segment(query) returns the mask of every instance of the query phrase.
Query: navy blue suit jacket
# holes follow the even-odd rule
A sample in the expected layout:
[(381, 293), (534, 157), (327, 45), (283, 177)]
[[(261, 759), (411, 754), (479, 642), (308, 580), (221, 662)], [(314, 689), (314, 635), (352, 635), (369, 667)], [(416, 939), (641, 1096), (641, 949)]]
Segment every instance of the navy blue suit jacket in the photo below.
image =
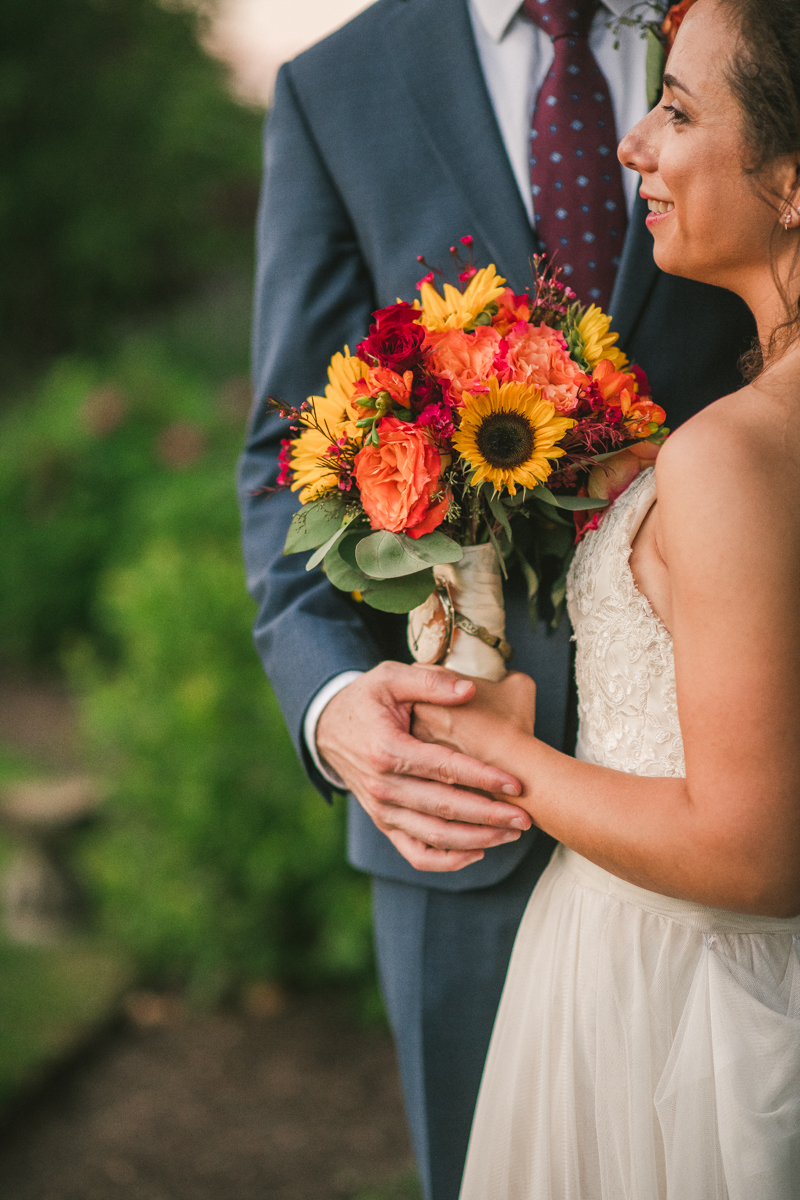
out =
[[(538, 248), (498, 128), (477, 56), (466, 0), (380, 0), (352, 22), (281, 69), (266, 129), (264, 178), (259, 217), (254, 346), (255, 404), (239, 471), (248, 586), (258, 606), (254, 640), (297, 747), (317, 788), (329, 797), (330, 788), (313, 767), (302, 739), (302, 721), (311, 699), (328, 680), (348, 669), (368, 670), (387, 658), (405, 658), (404, 619), (377, 613), (334, 590), (319, 570), (306, 574), (307, 555), (282, 556), (283, 541), (298, 499), (287, 491), (266, 498), (253, 493), (276, 480), (278, 449), (286, 426), (262, 404), (268, 395), (296, 403), (323, 388), (329, 356), (365, 337), (373, 310), (414, 294), (420, 253), (431, 263), (446, 263), (448, 247), (461, 235), (472, 234), (478, 264), (494, 263), (518, 292), (530, 282), (529, 258)], [(673, 427), (712, 400), (741, 386), (735, 363), (755, 331), (742, 302), (728, 293), (660, 273), (654, 265), (644, 202), (636, 203), (611, 306), (622, 347), (645, 368)], [(567, 625), (553, 638), (529, 625), (521, 581), (511, 578), (506, 593), (508, 638), (517, 650), (514, 665), (537, 679), (537, 735), (561, 748), (569, 664)], [(505, 877), (526, 853), (537, 831), (488, 852), (483, 860), (457, 874), (416, 873), (351, 799), (350, 856), (354, 865), (389, 878), (455, 891), (490, 885)]]

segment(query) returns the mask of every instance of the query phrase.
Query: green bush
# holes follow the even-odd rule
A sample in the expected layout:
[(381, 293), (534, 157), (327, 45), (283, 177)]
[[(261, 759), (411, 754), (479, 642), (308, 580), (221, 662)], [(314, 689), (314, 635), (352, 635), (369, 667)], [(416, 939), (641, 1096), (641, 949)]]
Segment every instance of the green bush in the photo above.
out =
[(130, 338), (104, 361), (68, 359), (57, 363), (34, 395), (0, 420), (0, 644), (7, 660), (67, 661), (83, 700), (93, 765), (109, 781), (111, 795), (100, 824), (81, 844), (78, 863), (103, 929), (132, 955), (153, 983), (188, 983), (198, 998), (212, 998), (242, 979), (274, 978), (305, 983), (355, 982), (372, 978), (368, 884), (344, 862), (342, 805), (329, 809), (305, 779), (252, 645), (252, 610), (244, 585), (233, 477), (249, 390), (241, 372), (247, 334), (245, 290), (210, 297), (150, 331)]
[[(65, 660), (82, 695), (93, 760), (111, 789), (102, 821), (80, 843), (78, 864), (103, 929), (131, 953), (153, 983), (188, 983), (197, 998), (212, 999), (241, 980), (271, 978), (310, 983), (369, 980), (371, 959), (368, 884), (344, 863), (342, 806), (329, 810), (305, 780), (251, 644), (251, 609), (243, 584), (233, 477), (249, 395), (246, 380), (252, 221), (260, 161), (260, 115), (233, 105), (220, 85), (220, 69), (202, 55), (191, 14), (152, 0), (7, 0), (0, 8), (0, 117), (5, 171), (0, 186), (0, 368), (9, 405), (0, 416), (0, 663), (51, 668)], [(67, 350), (25, 394), (10, 385), (9, 366), (23, 379), (51, 353)], [(168, 317), (163, 303), (199, 283), (207, 290), (191, 305)], [(159, 324), (132, 334), (130, 320), (158, 306)]]
[(89, 730), (115, 794), (104, 823), (83, 849), (83, 869), (106, 927), (131, 950), (151, 978), (161, 982), (189, 980), (195, 994), (205, 998), (243, 978), (276, 978), (307, 983), (362, 981), (370, 967), (369, 899), (365, 880), (345, 866), (341, 806), (330, 811), (306, 781), (252, 648), (250, 606), (243, 598), (243, 577), (235, 545), (198, 537), (189, 545), (165, 537), (151, 543), (135, 562), (107, 577), (103, 610), (123, 653), (119, 666), (108, 676), (86, 661), (75, 664), (85, 690)]
[(121, 319), (182, 294), (203, 278), (249, 262), (259, 169), (261, 115), (236, 105), (225, 93), (221, 68), (207, 58), (198, 45), (193, 14), (147, 0), (6, 0), (0, 7), (0, 121), (3, 131), (3, 172), (0, 184), (0, 323), (3, 367), (35, 367), (43, 354), (78, 349), (94, 351), (107, 345)]
[(183, 507), (184, 521), (176, 536), (188, 535), (194, 527), (193, 512), (204, 509), (207, 532), (233, 540), (236, 535), (236, 515), (232, 497), (232, 473), (249, 396), (247, 380), (239, 373), (247, 357), (246, 283), (237, 290), (207, 299), (149, 333), (132, 336), (107, 360), (60, 359), (31, 396), (7, 411), (0, 421), (0, 658), (18, 663), (52, 663), (75, 635), (102, 636), (93, 611), (99, 576), (111, 563), (125, 561), (147, 538), (164, 505)]

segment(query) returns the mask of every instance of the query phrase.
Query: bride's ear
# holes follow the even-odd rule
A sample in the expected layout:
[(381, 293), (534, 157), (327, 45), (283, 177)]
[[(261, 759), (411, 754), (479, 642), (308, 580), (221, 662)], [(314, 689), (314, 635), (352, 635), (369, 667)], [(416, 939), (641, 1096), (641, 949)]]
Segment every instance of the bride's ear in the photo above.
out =
[(787, 156), (778, 169), (778, 186), (777, 193), (783, 198), (779, 208), (779, 220), (783, 227), (789, 232), (800, 227), (800, 155)]

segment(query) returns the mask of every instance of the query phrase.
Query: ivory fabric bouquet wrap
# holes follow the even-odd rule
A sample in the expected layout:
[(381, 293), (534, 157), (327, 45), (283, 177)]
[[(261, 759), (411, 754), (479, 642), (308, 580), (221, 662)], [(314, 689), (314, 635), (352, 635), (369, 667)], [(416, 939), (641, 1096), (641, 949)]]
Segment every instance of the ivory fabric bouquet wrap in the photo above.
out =
[(502, 581), (512, 566), (523, 571), (533, 615), (557, 624), (563, 612), (566, 574), (577, 540), (596, 525), (605, 506), (629, 484), (666, 435), (664, 411), (653, 401), (644, 371), (629, 364), (610, 328), (611, 319), (594, 305), (585, 307), (541, 258), (534, 259), (532, 288), (516, 296), (492, 265), (479, 270), (472, 264), (471, 238), (462, 238), (470, 257), (452, 247), (459, 283), (436, 290), (433, 270), (417, 285), (421, 296), (412, 305), (401, 301), (376, 312), (368, 335), (352, 356), (347, 346), (331, 360), (324, 395), (311, 397), (298, 408), (272, 399), (268, 402), (289, 418), (291, 436), (282, 442), (278, 485), (298, 492), (301, 506), (289, 529), (284, 554), (311, 552), (306, 569), (322, 566), (331, 583), (359, 601), (388, 612), (409, 613), (409, 644), (416, 659), (482, 678), (502, 679), (512, 652), (505, 639)]

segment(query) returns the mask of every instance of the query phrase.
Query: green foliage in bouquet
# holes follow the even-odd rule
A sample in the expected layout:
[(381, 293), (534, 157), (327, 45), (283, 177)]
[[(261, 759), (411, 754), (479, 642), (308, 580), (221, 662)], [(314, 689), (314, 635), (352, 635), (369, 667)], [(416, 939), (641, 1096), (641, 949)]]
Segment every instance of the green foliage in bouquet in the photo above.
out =
[(558, 624), (565, 609), (565, 582), (575, 544), (657, 450), (666, 433), (664, 411), (653, 401), (645, 373), (626, 359), (606, 314), (595, 305), (584, 307), (543, 257), (533, 257), (533, 289), (517, 296), (492, 265), (478, 270), (472, 260), (472, 237), (459, 239), (470, 250), (468, 261), (452, 246), (461, 288), (445, 281), (441, 294), (434, 287), (435, 270), (418, 283), (420, 302), (399, 302), (375, 312), (368, 335), (351, 356), (348, 346), (331, 358), (324, 395), (309, 397), (299, 406), (271, 398), (270, 405), (288, 419), (291, 436), (283, 440), (277, 484), (298, 492), (302, 508), (294, 517), (283, 553), (307, 553), (306, 570), (322, 567), (331, 583), (375, 608), (394, 613), (409, 612), (425, 602), (436, 586), (436, 568), (460, 562), (465, 548), (491, 544), (501, 574), (517, 564), (526, 578), (532, 619)]

